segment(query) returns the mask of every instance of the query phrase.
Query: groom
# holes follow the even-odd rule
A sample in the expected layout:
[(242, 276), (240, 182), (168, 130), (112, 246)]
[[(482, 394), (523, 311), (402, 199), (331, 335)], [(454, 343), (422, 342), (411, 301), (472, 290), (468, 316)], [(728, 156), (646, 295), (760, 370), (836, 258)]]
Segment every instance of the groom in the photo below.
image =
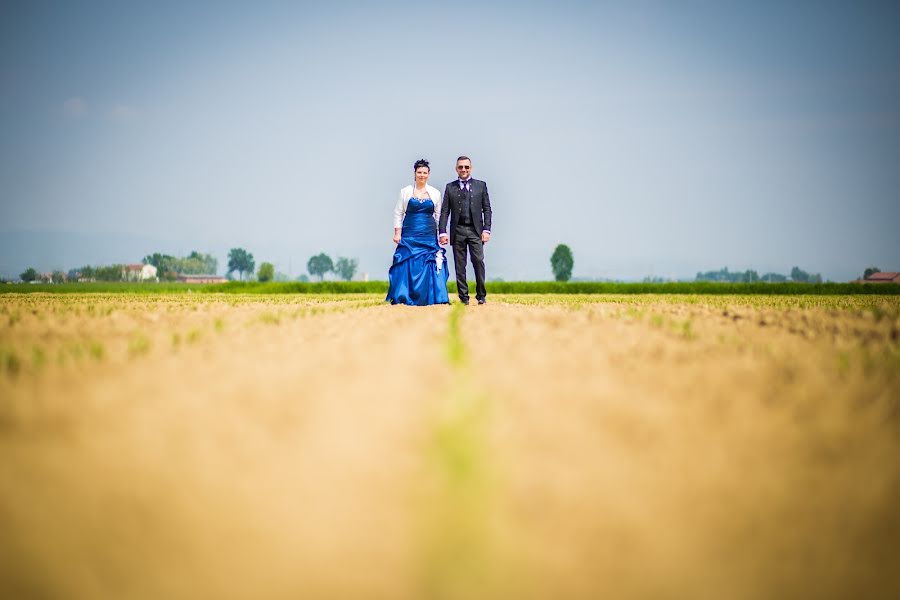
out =
[[(458, 179), (447, 184), (444, 191), (439, 224), (440, 244), (445, 245), (449, 241), (452, 245), (459, 298), (463, 304), (469, 304), (469, 292), (466, 275), (467, 250), (471, 256), (476, 278), (476, 297), (478, 304), (486, 303), (485, 272), (483, 246), (490, 240), (492, 211), (486, 182), (471, 178), (471, 160), (465, 156), (460, 156), (455, 164)], [(448, 216), (450, 221), (449, 226), (449, 235), (447, 234)]]

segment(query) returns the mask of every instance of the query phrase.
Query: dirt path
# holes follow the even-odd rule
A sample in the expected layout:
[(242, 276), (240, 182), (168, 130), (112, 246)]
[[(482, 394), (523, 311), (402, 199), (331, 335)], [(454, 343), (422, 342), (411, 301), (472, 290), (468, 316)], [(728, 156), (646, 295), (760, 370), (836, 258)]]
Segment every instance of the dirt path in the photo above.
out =
[(900, 587), (894, 564), (900, 564), (900, 461), (898, 311), (897, 301), (847, 300), (845, 305), (755, 304), (745, 299), (497, 298), (486, 306), (412, 308), (381, 306), (375, 298), (121, 299), (0, 297), (0, 457), (0, 597), (233, 598), (652, 598), (891, 597)]

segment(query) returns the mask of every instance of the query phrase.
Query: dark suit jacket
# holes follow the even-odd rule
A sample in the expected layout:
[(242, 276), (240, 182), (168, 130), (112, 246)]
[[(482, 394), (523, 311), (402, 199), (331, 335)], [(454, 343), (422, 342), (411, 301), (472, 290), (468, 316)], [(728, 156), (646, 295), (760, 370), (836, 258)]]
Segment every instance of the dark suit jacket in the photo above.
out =
[[(474, 226), (479, 236), (486, 230), (491, 231), (492, 214), (488, 190), (485, 182), (472, 178), (470, 182), (470, 203)], [(458, 179), (447, 184), (444, 191), (439, 224), (439, 232), (447, 231), (448, 217), (450, 243), (454, 243), (454, 230), (459, 221), (463, 197), (465, 193), (460, 187)]]

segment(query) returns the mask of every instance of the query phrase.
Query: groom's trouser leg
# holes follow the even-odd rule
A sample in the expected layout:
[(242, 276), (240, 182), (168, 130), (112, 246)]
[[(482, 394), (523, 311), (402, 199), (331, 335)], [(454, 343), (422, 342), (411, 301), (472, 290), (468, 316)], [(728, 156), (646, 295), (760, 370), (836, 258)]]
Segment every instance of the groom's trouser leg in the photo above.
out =
[(468, 301), (469, 297), (469, 293), (466, 274), (467, 266), (467, 256), (468, 236), (470, 232), (469, 228), (464, 226), (457, 226), (454, 232), (453, 252), (456, 277), (459, 298), (463, 301)]
[(484, 254), (484, 246), (480, 236), (473, 229), (472, 234), (469, 238), (468, 244), (476, 279), (476, 299), (481, 300), (486, 299), (485, 275)]

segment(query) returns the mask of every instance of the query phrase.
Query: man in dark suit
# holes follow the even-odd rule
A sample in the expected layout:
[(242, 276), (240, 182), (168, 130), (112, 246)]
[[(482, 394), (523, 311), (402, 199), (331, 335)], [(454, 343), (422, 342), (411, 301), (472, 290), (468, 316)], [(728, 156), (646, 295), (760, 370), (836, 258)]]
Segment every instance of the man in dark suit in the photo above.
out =
[[(440, 244), (452, 244), (459, 299), (464, 304), (469, 304), (469, 292), (466, 275), (467, 251), (471, 256), (476, 279), (476, 297), (478, 304), (486, 303), (485, 272), (483, 246), (490, 240), (492, 212), (486, 182), (471, 178), (471, 160), (465, 156), (460, 156), (456, 163), (458, 179), (449, 183), (445, 187), (439, 220)], [(449, 236), (447, 232), (449, 216)]]

